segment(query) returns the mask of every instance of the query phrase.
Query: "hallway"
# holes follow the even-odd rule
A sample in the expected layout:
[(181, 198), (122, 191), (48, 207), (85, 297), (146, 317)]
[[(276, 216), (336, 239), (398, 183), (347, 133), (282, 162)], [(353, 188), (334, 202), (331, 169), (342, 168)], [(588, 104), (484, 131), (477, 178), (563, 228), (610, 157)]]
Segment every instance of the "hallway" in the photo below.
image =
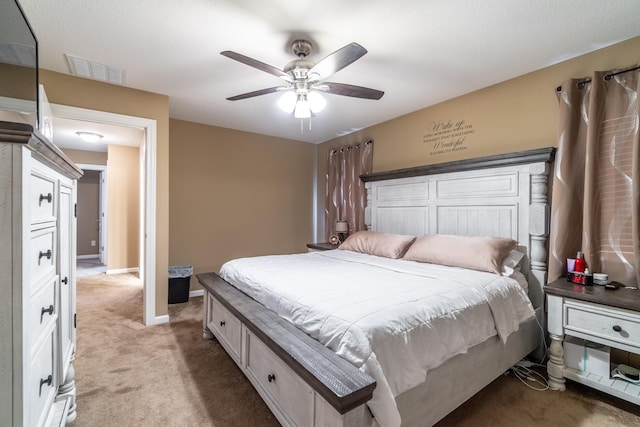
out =
[(95, 258), (77, 259), (77, 270), (76, 277), (79, 278), (93, 275), (102, 274), (106, 274), (106, 265), (101, 264), (99, 258)]

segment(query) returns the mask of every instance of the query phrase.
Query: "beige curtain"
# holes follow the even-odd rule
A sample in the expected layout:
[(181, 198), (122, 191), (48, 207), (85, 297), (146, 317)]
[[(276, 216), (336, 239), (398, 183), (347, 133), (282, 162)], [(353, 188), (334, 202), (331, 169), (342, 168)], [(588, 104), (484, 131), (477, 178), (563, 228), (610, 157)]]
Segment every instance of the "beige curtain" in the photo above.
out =
[(637, 67), (633, 69), (594, 73), (591, 79), (566, 81), (557, 91), (560, 109), (560, 126), (553, 181), (549, 261), (549, 281), (555, 280), (566, 273), (566, 258), (573, 258), (578, 250), (583, 250), (590, 271), (607, 273), (610, 279), (619, 281), (629, 286), (637, 286), (640, 281), (640, 156), (638, 92), (640, 88)]
[(329, 152), (326, 182), (327, 182), (325, 217), (325, 232), (327, 241), (335, 231), (335, 221), (340, 220), (347, 220), (349, 227), (349, 233), (365, 229), (364, 218), (364, 210), (366, 203), (366, 192), (364, 184), (359, 177), (364, 174), (369, 174), (372, 170), (373, 148), (373, 141), (366, 142), (331, 150)]

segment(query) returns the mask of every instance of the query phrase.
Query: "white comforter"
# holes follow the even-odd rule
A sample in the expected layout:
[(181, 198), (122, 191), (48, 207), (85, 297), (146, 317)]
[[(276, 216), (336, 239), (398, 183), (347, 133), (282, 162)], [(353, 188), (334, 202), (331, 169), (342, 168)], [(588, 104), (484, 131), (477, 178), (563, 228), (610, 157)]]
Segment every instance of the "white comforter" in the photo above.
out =
[(533, 317), (534, 311), (524, 289), (514, 279), (489, 273), (410, 261), (389, 259), (342, 250), (236, 259), (223, 265), (220, 275), (227, 281), (298, 327), (374, 378), (378, 382), (369, 406), (381, 426), (399, 426), (401, 420), (393, 398), (424, 381), (428, 370), (437, 367), (452, 356), (465, 352), (471, 347), (497, 334), (504, 342), (510, 334), (518, 329), (520, 323)]

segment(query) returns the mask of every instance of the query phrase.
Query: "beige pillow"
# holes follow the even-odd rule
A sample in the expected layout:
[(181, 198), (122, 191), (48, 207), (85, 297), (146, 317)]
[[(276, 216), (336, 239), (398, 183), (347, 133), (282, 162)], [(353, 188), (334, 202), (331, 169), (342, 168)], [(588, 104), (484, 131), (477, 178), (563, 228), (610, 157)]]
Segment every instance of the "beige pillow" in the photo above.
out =
[(416, 238), (412, 236), (394, 234), (368, 231), (358, 231), (347, 238), (337, 249), (348, 250), (362, 253), (395, 259), (401, 257)]
[(430, 234), (420, 238), (408, 249), (403, 258), (409, 260), (452, 266), (491, 272), (502, 275), (502, 264), (503, 260), (517, 244), (515, 240), (497, 237), (476, 237)]

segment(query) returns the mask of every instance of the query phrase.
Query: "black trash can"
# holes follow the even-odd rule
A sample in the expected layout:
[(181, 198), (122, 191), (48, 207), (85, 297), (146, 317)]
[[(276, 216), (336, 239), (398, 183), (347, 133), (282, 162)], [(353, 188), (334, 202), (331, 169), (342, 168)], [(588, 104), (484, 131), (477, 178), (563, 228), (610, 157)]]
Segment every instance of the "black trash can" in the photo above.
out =
[(168, 279), (169, 277), (168, 302), (170, 304), (181, 303), (188, 302), (189, 298), (190, 284), (190, 278), (193, 273), (193, 267), (190, 265), (179, 265), (175, 266), (169, 266)]

